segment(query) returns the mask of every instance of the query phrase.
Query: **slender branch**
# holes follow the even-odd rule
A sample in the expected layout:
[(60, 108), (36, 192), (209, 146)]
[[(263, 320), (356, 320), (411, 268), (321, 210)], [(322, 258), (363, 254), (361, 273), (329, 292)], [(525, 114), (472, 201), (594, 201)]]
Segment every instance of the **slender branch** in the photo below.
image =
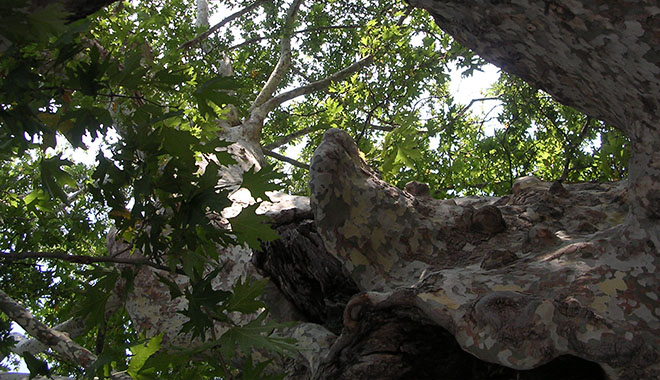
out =
[(169, 267), (152, 262), (145, 258), (131, 258), (113, 257), (107, 256), (97, 257), (82, 255), (70, 255), (64, 252), (22, 252), (18, 253), (0, 252), (0, 259), (11, 261), (29, 259), (55, 259), (75, 263), (90, 265), (96, 263), (112, 263), (138, 265), (146, 265), (160, 270), (169, 271)]
[[(361, 25), (355, 24), (349, 24), (347, 25), (338, 25), (318, 27), (312, 28), (308, 28), (295, 31), (291, 34), (295, 35), (315, 32), (327, 30), (342, 29), (355, 29), (361, 27)], [(226, 51), (234, 50), (253, 43), (268, 39), (275, 38), (279, 35), (274, 33), (264, 36), (258, 36), (244, 41), (235, 45), (226, 48)]]
[(591, 118), (587, 117), (585, 122), (582, 127), (580, 131), (577, 139), (567, 147), (566, 152), (566, 159), (564, 165), (563, 171), (561, 175), (557, 181), (562, 182), (566, 179), (571, 170), (570, 163), (574, 155), (576, 150), (582, 142), (586, 135), (589, 130), (589, 126), (591, 122)]
[(26, 380), (30, 379), (37, 380), (76, 380), (72, 377), (61, 376), (57, 376), (43, 377), (39, 376), (31, 378), (29, 373), (8, 372), (6, 373), (0, 373), (0, 380)]
[[(54, 351), (65, 359), (84, 368), (89, 368), (98, 358), (92, 353), (72, 340), (67, 334), (57, 331), (47, 326), (33, 317), (31, 313), (20, 304), (14, 300), (0, 289), (0, 310), (21, 326), (27, 333), (33, 336), (43, 343), (51, 347)], [(110, 377), (117, 379), (130, 379), (129, 375), (121, 373)]]
[(314, 126), (309, 126), (311, 127), (307, 127), (283, 137), (276, 141), (270, 144), (265, 145), (262, 149), (268, 150), (272, 150), (286, 144), (299, 137), (306, 135), (311, 132), (318, 128)]
[(303, 0), (294, 0), (287, 13), (287, 17), (283, 29), (280, 44), (280, 55), (279, 60), (265, 84), (250, 108), (251, 111), (265, 103), (272, 95), (288, 70), (291, 62), (291, 43), (292, 31), (297, 14)]
[(279, 154), (275, 152), (269, 150), (263, 149), (264, 155), (269, 156), (276, 159), (281, 161), (286, 162), (294, 166), (307, 170), (310, 170), (309, 165), (288, 157)]
[[(374, 59), (374, 55), (371, 54), (358, 61), (357, 61), (343, 69), (336, 72), (322, 79), (301, 87), (283, 93), (263, 102), (265, 114), (271, 111), (281, 104), (289, 100), (318, 91), (326, 89), (334, 82), (342, 81), (354, 73), (371, 64)], [(412, 6), (408, 6), (405, 13), (401, 16), (397, 22), (397, 25), (401, 25), (414, 8)], [(261, 105), (255, 101), (255, 105), (253, 107)]]
[(266, 102), (264, 106), (266, 113), (274, 109), (281, 104), (289, 100), (318, 91), (326, 89), (334, 82), (342, 81), (354, 73), (373, 62), (373, 56), (370, 55), (354, 63), (343, 69), (338, 71), (327, 77), (318, 81), (309, 84), (283, 93), (274, 97)]
[(377, 130), (386, 132), (390, 132), (397, 128), (394, 126), (387, 126), (370, 123), (371, 124), (368, 124), (369, 129), (373, 130)]
[(461, 108), (461, 109), (452, 120), (453, 121), (457, 119), (467, 112), (467, 111), (474, 103), (479, 102), (494, 100), (500, 100), (500, 98), (498, 97), (485, 97), (483, 98), (475, 98), (470, 101), (467, 105)]
[(216, 24), (198, 36), (191, 40), (186, 42), (179, 46), (178, 50), (186, 50), (198, 44), (202, 41), (209, 37), (209, 36), (228, 23), (245, 14), (253, 10), (259, 6), (267, 2), (273, 0), (257, 0), (252, 4), (232, 14)]
[(291, 68), (293, 72), (300, 76), (308, 82), (313, 82), (313, 80), (298, 68), (294, 65), (292, 65)]

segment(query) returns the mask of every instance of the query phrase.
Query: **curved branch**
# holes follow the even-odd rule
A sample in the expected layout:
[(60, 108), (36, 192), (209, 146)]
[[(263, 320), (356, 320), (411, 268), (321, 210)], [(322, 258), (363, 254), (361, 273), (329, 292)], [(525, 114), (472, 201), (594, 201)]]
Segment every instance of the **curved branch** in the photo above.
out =
[(86, 368), (90, 367), (98, 358), (92, 353), (72, 340), (67, 334), (57, 331), (47, 326), (31, 315), (31, 313), (1, 290), (0, 291), (0, 310), (21, 326), (25, 331), (50, 347), (68, 361)]
[(291, 62), (291, 43), (292, 31), (297, 14), (303, 0), (294, 0), (287, 13), (287, 17), (285, 23), (282, 34), (281, 42), (280, 55), (278, 62), (272, 72), (262, 89), (254, 101), (249, 111), (251, 111), (265, 103), (272, 95), (288, 70)]
[(352, 74), (373, 62), (373, 56), (370, 55), (323, 79), (295, 89), (288, 91), (276, 96), (264, 103), (265, 112), (268, 112), (274, 109), (281, 104), (289, 100), (318, 91), (326, 89), (330, 86), (332, 82), (342, 81)]
[(285, 136), (274, 142), (263, 146), (263, 150), (272, 150), (288, 143), (297, 138), (308, 134), (316, 129), (315, 126), (310, 126), (297, 131)]
[(281, 161), (286, 162), (292, 165), (303, 169), (308, 170), (310, 169), (309, 165), (288, 157), (284, 156), (272, 151), (264, 149), (263, 151), (266, 156), (269, 156), (276, 159)]
[(74, 263), (90, 265), (96, 263), (112, 263), (136, 265), (146, 265), (160, 270), (169, 271), (169, 267), (151, 262), (146, 258), (136, 258), (114, 257), (107, 256), (97, 257), (81, 255), (70, 255), (64, 252), (24, 252), (16, 253), (0, 252), (0, 258), (3, 259), (12, 261), (16, 260), (33, 259), (55, 259), (62, 260)]
[(186, 42), (179, 46), (178, 50), (186, 50), (198, 44), (202, 41), (209, 37), (209, 36), (228, 23), (245, 14), (251, 11), (264, 3), (273, 0), (257, 0), (256, 2), (232, 14), (216, 24), (212, 27), (198, 36), (191, 40)]

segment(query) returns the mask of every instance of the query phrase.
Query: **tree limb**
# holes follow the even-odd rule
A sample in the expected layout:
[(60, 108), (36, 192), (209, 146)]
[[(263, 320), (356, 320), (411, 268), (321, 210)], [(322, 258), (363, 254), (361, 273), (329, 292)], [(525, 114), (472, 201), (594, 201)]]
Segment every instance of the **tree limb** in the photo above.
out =
[(283, 137), (276, 141), (272, 143), (266, 145), (262, 148), (268, 151), (272, 150), (286, 144), (299, 137), (306, 135), (311, 132), (318, 128), (314, 127), (316, 126), (307, 127)]
[[(358, 28), (362, 25), (352, 24), (346, 25), (340, 25), (326, 26), (313, 28), (309, 28), (298, 30), (293, 32), (293, 35), (308, 33), (319, 31), (339, 29), (353, 29)], [(254, 37), (239, 43), (226, 48), (226, 51), (231, 51), (250, 44), (260, 41), (277, 37), (277, 34), (268, 34), (270, 35)]]
[(178, 50), (186, 50), (198, 44), (202, 41), (209, 37), (209, 36), (228, 23), (245, 14), (251, 11), (264, 3), (273, 0), (257, 0), (252, 4), (232, 14), (216, 24), (198, 36), (191, 40), (186, 42), (179, 46)]
[(267, 113), (281, 104), (289, 100), (318, 91), (328, 88), (332, 82), (342, 81), (352, 74), (373, 62), (373, 56), (370, 55), (352, 64), (347, 67), (332, 74), (325, 78), (301, 87), (288, 91), (276, 96), (264, 103), (264, 107)]
[(251, 111), (265, 103), (272, 95), (288, 70), (291, 62), (291, 43), (292, 31), (297, 14), (303, 0), (294, 0), (288, 11), (282, 33), (282, 37), (280, 43), (280, 55), (279, 60), (265, 84), (250, 108)]
[(160, 270), (169, 271), (169, 267), (152, 262), (145, 258), (135, 258), (113, 257), (107, 256), (97, 257), (82, 255), (70, 255), (64, 252), (22, 252), (18, 253), (0, 252), (0, 258), (11, 261), (29, 259), (56, 259), (74, 263), (85, 264), (90, 265), (96, 263), (112, 263), (138, 265), (146, 265)]
[[(352, 74), (371, 64), (375, 58), (373, 54), (365, 57), (360, 60), (355, 62), (347, 67), (332, 74), (323, 79), (311, 83), (293, 90), (288, 91), (262, 102), (265, 114), (271, 111), (281, 104), (289, 100), (318, 91), (328, 88), (332, 82), (342, 81)], [(397, 25), (401, 25), (414, 8), (408, 5), (405, 13), (397, 20)], [(255, 100), (253, 108), (262, 105)]]
[(309, 170), (309, 165), (288, 157), (279, 154), (275, 152), (269, 150), (263, 149), (264, 155), (269, 156), (276, 159), (281, 161), (286, 162), (294, 166), (307, 170)]
[[(48, 346), (36, 339), (31, 339), (21, 336), (21, 338), (14, 346), (10, 348), (11, 352), (21, 356), (26, 352), (28, 352), (35, 355), (46, 350)], [(69, 337), (75, 338), (81, 335), (85, 330), (85, 320), (75, 319), (70, 319), (53, 327), (53, 329), (69, 335)], [(0, 354), (0, 361), (4, 360), (5, 356)]]
[[(68, 334), (57, 331), (47, 326), (32, 316), (30, 312), (0, 289), (0, 310), (21, 326), (26, 332), (51, 348), (65, 359), (84, 368), (89, 368), (98, 358), (92, 353), (72, 340)], [(110, 377), (116, 379), (131, 379), (126, 373), (120, 373)]]
[(561, 182), (565, 181), (567, 177), (571, 170), (570, 163), (574, 155), (576, 150), (580, 145), (584, 139), (586, 135), (589, 130), (589, 126), (591, 121), (591, 117), (587, 117), (580, 131), (577, 139), (571, 144), (567, 147), (566, 152), (566, 159), (564, 165), (563, 171), (561, 175), (557, 181)]
[(75, 380), (71, 377), (61, 376), (56, 376), (44, 377), (38, 376), (30, 379), (30, 373), (7, 372), (9, 373), (0, 373), (0, 380), (27, 380), (31, 379), (36, 380)]

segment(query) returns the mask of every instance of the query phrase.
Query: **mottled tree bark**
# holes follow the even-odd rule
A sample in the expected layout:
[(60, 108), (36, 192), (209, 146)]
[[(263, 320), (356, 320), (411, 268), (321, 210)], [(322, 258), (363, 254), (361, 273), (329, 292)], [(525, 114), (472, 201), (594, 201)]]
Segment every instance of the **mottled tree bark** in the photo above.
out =
[[(608, 1), (450, 1), (410, 0), (413, 5), (426, 8), (444, 30), (488, 60), (538, 86), (565, 103), (616, 126), (632, 139), (629, 181), (617, 183), (565, 185), (544, 183), (532, 177), (517, 181), (509, 198), (432, 200), (415, 185), (403, 191), (382, 182), (360, 158), (355, 144), (344, 132), (330, 129), (312, 159), (310, 183), (316, 226), (329, 252), (339, 258), (363, 293), (351, 299), (344, 314), (344, 329), (315, 377), (366, 378), (382, 369), (382, 347), (391, 347), (391, 333), (367, 341), (383, 327), (373, 323), (378, 315), (405, 310), (406, 318), (395, 318), (401, 327), (417, 319), (418, 325), (433, 324), (452, 335), (462, 349), (482, 360), (521, 370), (534, 368), (566, 354), (598, 363), (610, 379), (655, 379), (660, 377), (660, 282), (656, 272), (660, 262), (660, 129), (657, 122), (660, 99), (660, 8), (655, 1), (622, 2)], [(411, 372), (402, 365), (393, 365), (378, 378), (407, 378)], [(405, 344), (386, 351), (391, 363), (404, 363)], [(435, 356), (439, 367), (444, 359), (442, 354)]]
[[(660, 377), (660, 280), (657, 275), (660, 247), (660, 133), (657, 122), (660, 99), (660, 8), (655, 1), (448, 1), (410, 0), (410, 4), (428, 9), (442, 28), (486, 59), (549, 92), (559, 100), (616, 126), (631, 138), (633, 151), (628, 182), (566, 185), (545, 183), (529, 176), (517, 181), (510, 196), (498, 198), (463, 198), (441, 201), (431, 199), (420, 184), (412, 184), (404, 191), (385, 183), (361, 160), (354, 142), (343, 131), (329, 130), (311, 162), (311, 203), (315, 226), (304, 220), (310, 209), (303, 200), (281, 197), (263, 210), (274, 218), (285, 240), (268, 246), (252, 259), (250, 250), (232, 246), (222, 252), (227, 268), (219, 286), (229, 287), (238, 277), (251, 273), (250, 260), (273, 279), (275, 300), (289, 299), (280, 317), (305, 321), (294, 333), (304, 348), (305, 368), (291, 378), (390, 379), (415, 378), (468, 378), (655, 379)], [(274, 97), (268, 82), (248, 118), (224, 129), (243, 165), (236, 166), (233, 181), (239, 182), (243, 171), (264, 162), (258, 139), (264, 118), (283, 94)], [(181, 323), (166, 316), (180, 307), (171, 301), (166, 288), (149, 272), (137, 287), (129, 310), (137, 325), (149, 332), (167, 330), (174, 333)], [(341, 320), (337, 308), (344, 309)]]

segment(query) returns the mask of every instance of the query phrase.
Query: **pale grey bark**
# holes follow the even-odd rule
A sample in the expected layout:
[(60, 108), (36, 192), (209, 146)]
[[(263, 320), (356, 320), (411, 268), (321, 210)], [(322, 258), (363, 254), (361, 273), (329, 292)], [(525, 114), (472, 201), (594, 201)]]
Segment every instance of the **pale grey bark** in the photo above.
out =
[[(54, 329), (47, 326), (32, 316), (30, 312), (17, 302), (12, 299), (4, 292), (0, 289), (0, 310), (17, 323), (29, 334), (49, 347), (58, 354), (73, 364), (79, 365), (84, 368), (89, 368), (97, 359), (96, 355), (73, 341), (68, 334)], [(111, 376), (112, 379), (123, 380), (130, 379), (130, 376), (124, 373), (118, 373)]]

